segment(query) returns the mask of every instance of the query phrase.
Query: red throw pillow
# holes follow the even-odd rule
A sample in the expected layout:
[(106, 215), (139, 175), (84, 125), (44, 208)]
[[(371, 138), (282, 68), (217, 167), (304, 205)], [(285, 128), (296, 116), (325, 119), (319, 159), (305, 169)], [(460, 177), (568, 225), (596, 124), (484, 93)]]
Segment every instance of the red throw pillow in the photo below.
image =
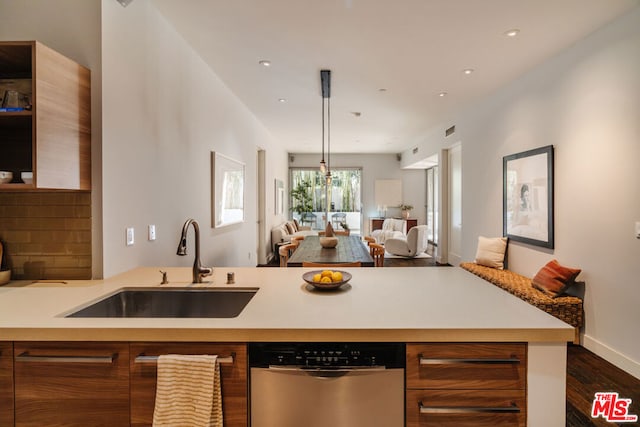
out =
[(532, 285), (549, 296), (553, 298), (557, 297), (564, 293), (570, 286), (574, 284), (576, 278), (581, 271), (581, 269), (576, 269), (563, 266), (559, 264), (556, 260), (552, 260), (539, 270), (532, 280)]

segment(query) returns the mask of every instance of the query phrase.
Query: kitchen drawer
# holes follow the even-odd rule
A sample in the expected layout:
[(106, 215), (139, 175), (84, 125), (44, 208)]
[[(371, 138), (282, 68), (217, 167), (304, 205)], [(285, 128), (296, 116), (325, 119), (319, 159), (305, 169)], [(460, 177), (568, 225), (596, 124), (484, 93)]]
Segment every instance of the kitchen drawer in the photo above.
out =
[(406, 396), (406, 427), (454, 426), (459, 427), (471, 426), (475, 427), (526, 426), (526, 405), (525, 390), (408, 390)]
[(14, 347), (15, 391), (15, 427), (66, 427), (79, 426), (106, 427), (129, 426), (129, 346), (125, 343), (49, 342), (31, 343), (15, 342)]
[(425, 344), (407, 344), (406, 377), (406, 388), (445, 389), (524, 389), (526, 385), (526, 343), (427, 343)]
[(14, 426), (14, 392), (13, 369), (13, 342), (0, 342), (0, 426)]
[(131, 343), (130, 347), (131, 409), (131, 427), (147, 427), (152, 425), (155, 402), (157, 371), (157, 361), (155, 357), (164, 354), (203, 354), (216, 355), (229, 359), (229, 363), (220, 363), (220, 368), (223, 410), (225, 427), (246, 427), (248, 423), (248, 389), (246, 345), (237, 343)]

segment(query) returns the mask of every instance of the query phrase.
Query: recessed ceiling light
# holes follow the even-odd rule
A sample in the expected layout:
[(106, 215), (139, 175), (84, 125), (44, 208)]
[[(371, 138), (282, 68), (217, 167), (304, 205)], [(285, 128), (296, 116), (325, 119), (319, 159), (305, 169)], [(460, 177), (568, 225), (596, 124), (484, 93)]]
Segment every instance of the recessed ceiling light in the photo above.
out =
[(285, 103), (286, 101), (286, 99), (284, 98), (280, 98), (277, 100), (281, 103)]
[(504, 31), (504, 35), (508, 37), (514, 37), (518, 35), (520, 31), (519, 29), (511, 29), (505, 32)]
[(385, 92), (388, 90), (385, 88), (381, 88), (377, 90), (380, 92)]
[(352, 114), (352, 115), (356, 117), (360, 117), (362, 113), (360, 112), (354, 111), (350, 113)]
[(271, 66), (271, 62), (268, 60), (261, 60), (260, 59), (259, 64), (265, 67), (269, 67)]
[(123, 7), (127, 7), (133, 0), (117, 0)]
[(466, 68), (468, 69), (464, 69), (463, 72), (465, 75), (469, 75), (473, 73), (475, 70), (471, 68)]
[(440, 97), (445, 97), (447, 94), (447, 92), (441, 92), (437, 95)]

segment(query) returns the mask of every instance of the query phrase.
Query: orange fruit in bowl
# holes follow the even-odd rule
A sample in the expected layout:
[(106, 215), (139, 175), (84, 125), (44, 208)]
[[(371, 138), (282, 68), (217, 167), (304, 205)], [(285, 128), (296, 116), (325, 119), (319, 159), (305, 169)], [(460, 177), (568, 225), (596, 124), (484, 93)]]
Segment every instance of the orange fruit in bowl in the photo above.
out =
[(321, 277), (331, 277), (333, 273), (331, 270), (324, 270), (323, 272), (322, 270)]
[(337, 271), (333, 272), (331, 278), (333, 283), (334, 282), (339, 282), (343, 280), (343, 276), (341, 272), (340, 271)]

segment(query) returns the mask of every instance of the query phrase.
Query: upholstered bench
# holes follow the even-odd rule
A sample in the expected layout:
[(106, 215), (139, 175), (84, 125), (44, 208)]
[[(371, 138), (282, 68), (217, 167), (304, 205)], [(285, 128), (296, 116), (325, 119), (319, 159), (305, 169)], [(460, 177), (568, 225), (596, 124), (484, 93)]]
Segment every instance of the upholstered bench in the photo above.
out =
[(579, 330), (583, 325), (583, 303), (582, 299), (576, 296), (560, 296), (553, 298), (533, 287), (531, 279), (511, 271), (504, 269), (499, 269), (483, 266), (475, 263), (467, 262), (462, 262), (460, 267), (478, 276), (503, 289), (574, 327), (575, 331), (574, 343), (579, 345)]

